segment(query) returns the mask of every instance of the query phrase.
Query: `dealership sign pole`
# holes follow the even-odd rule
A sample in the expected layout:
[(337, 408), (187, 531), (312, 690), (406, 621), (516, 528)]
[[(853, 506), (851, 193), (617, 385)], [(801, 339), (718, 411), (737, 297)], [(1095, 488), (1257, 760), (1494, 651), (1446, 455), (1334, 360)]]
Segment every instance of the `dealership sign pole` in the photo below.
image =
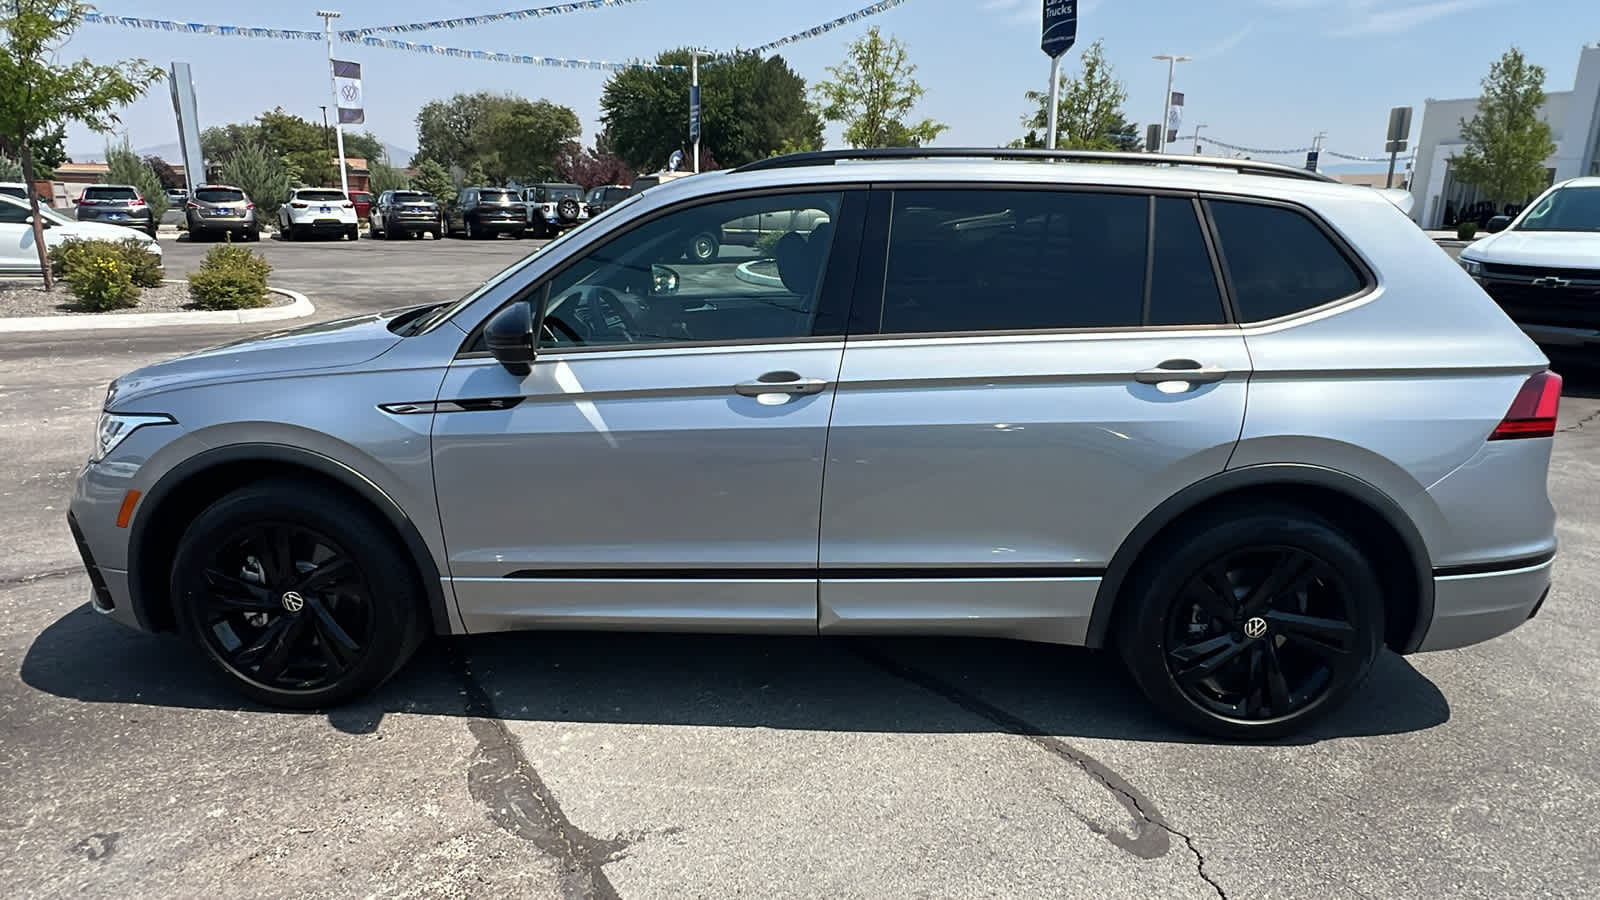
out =
[(1048, 103), (1046, 148), (1055, 149), (1057, 141), (1059, 92), (1060, 88), (1060, 59), (1075, 42), (1077, 22), (1077, 0), (1043, 0), (1041, 48), (1051, 59), (1050, 84)]
[(698, 60), (699, 50), (692, 51), (691, 64), (692, 80), (690, 98), (690, 132), (693, 156), (693, 173), (700, 173), (700, 141), (701, 123), (700, 88), (698, 80)]
[[(341, 14), (336, 11), (318, 11), (317, 15), (324, 18), (331, 84), (335, 105), (339, 112), (335, 125), (336, 129), (337, 167), (339, 171), (341, 189), (348, 198), (349, 189), (342, 130), (342, 125), (345, 119), (345, 105), (340, 96), (340, 82), (333, 57), (333, 33), (331, 29), (331, 23), (334, 18), (338, 18)], [(357, 88), (357, 100), (359, 103), (359, 77), (356, 82)]]

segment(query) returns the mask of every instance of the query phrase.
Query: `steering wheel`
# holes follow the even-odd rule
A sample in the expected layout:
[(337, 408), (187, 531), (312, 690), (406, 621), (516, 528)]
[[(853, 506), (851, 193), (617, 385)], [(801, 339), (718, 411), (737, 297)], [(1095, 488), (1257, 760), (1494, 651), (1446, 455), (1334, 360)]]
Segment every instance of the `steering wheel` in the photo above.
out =
[(611, 289), (603, 286), (581, 286), (566, 294), (558, 304), (554, 315), (546, 315), (543, 327), (554, 337), (558, 331), (575, 344), (598, 343), (632, 342), (640, 332), (636, 321), (619, 295)]

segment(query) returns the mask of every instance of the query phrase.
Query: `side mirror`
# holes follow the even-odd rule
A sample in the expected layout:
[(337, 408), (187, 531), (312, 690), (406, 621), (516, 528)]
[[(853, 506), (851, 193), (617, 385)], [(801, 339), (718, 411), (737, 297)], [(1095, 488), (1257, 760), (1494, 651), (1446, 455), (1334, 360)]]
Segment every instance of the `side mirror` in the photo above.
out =
[(486, 345), (492, 356), (512, 374), (521, 377), (529, 374), (535, 356), (533, 304), (525, 300), (515, 302), (493, 315), (486, 324), (484, 331)]
[(1508, 227), (1511, 221), (1511, 217), (1503, 215), (1499, 215), (1490, 218), (1486, 224), (1486, 231), (1491, 234), (1503, 231)]
[(675, 295), (679, 288), (679, 275), (674, 269), (660, 265), (652, 265), (650, 295), (659, 297)]

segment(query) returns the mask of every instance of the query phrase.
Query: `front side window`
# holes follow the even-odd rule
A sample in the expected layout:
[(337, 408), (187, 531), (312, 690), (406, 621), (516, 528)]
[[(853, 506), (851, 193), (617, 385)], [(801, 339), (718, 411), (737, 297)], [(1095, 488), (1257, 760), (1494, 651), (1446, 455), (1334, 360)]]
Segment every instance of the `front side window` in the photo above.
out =
[[(539, 344), (544, 349), (685, 342), (782, 340), (812, 335), (819, 295), (842, 195), (831, 191), (726, 200), (677, 211), (645, 223), (591, 251), (561, 273), (549, 286)], [(730, 246), (721, 242), (725, 224), (768, 213), (813, 224), (807, 232), (789, 231), (756, 248)]]
[(1600, 187), (1568, 187), (1553, 191), (1537, 202), (1517, 226), (1517, 230), (1536, 231), (1595, 232), (1600, 231)]
[(1281, 206), (1229, 201), (1209, 201), (1209, 205), (1232, 284), (1237, 315), (1242, 322), (1262, 321), (1300, 312), (1355, 294), (1365, 285), (1361, 274), (1321, 228), (1300, 211)]

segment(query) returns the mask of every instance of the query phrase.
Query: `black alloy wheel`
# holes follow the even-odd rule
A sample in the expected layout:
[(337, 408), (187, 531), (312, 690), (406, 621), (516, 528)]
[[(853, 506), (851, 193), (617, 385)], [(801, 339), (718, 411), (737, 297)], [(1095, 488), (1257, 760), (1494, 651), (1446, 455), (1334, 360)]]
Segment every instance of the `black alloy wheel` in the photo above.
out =
[(371, 512), (330, 492), (294, 481), (272, 481), (229, 494), (200, 515), (185, 533), (174, 563), (172, 584), (180, 626), (235, 688), (265, 703), (294, 708), (331, 706), (367, 692), (395, 672), (421, 640), (420, 593), (404, 556)]
[(1159, 549), (1153, 573), (1141, 580), (1131, 600), (1138, 604), (1124, 623), (1121, 639), (1123, 654), (1136, 681), (1155, 704), (1187, 726), (1228, 738), (1270, 738), (1292, 733), (1337, 707), (1367, 677), (1381, 644), (1384, 623), (1380, 581), (1356, 544), (1331, 524), (1301, 512), (1294, 516), (1266, 511), (1225, 522), (1202, 523), (1190, 531), (1191, 539)]

